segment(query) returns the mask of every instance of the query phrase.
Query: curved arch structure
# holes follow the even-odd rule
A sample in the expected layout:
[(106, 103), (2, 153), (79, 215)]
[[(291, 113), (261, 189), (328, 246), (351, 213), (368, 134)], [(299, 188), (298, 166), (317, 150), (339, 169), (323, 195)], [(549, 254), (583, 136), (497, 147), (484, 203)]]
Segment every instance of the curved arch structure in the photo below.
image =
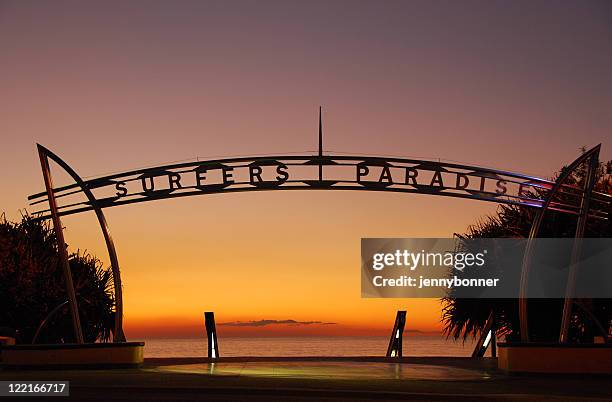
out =
[[(541, 209), (537, 211), (529, 235), (529, 241), (525, 250), (521, 272), (519, 307), (519, 314), (521, 342), (529, 342), (528, 309), (527, 289), (531, 262), (534, 252), (534, 239), (538, 237), (539, 232), (546, 211), (550, 210), (555, 196), (562, 193), (565, 181), (583, 164), (587, 163), (586, 177), (579, 195), (578, 218), (574, 244), (571, 255), (570, 270), (568, 279), (559, 342), (566, 343), (572, 304), (572, 296), (577, 270), (577, 262), (580, 256), (581, 240), (583, 238), (589, 213), (596, 171), (599, 163), (600, 144), (584, 153), (562, 171), (551, 190), (547, 193), (545, 201)], [(605, 333), (603, 339), (608, 339)]]
[(96, 214), (107, 248), (110, 260), (113, 277), (115, 304), (115, 318), (113, 338), (117, 342), (125, 342), (122, 324), (123, 314), (123, 307), (122, 290), (119, 265), (115, 247), (106, 219), (91, 190), (88, 183), (84, 182), (78, 174), (64, 161), (55, 154), (40, 144), (37, 144), (39, 156), (42, 164), (51, 212), (54, 212), (53, 217), (54, 227), (61, 250), (60, 257), (65, 268), (65, 274), (67, 281), (69, 300), (73, 314), (73, 320), (75, 327), (76, 339), (81, 343), (83, 342), (82, 333), (80, 326), (77, 305), (68, 264), (68, 258), (62, 228), (56, 203), (57, 195), (57, 190), (53, 189), (48, 159), (52, 160), (68, 173), (75, 182), (74, 186), (78, 186), (87, 199)]
[[(169, 198), (220, 193), (279, 190), (355, 190), (415, 193), (464, 198), (507, 204), (521, 205), (541, 209), (546, 205), (547, 209), (578, 215), (579, 208), (573, 205), (553, 202), (546, 203), (548, 193), (556, 183), (552, 181), (522, 174), (472, 166), (433, 161), (410, 159), (355, 156), (278, 156), (248, 157), (188, 162), (134, 170), (100, 177), (53, 189), (56, 199), (66, 199), (85, 192), (86, 199), (67, 203), (58, 207), (58, 214), (62, 216), (117, 206)], [(46, 191), (28, 197), (32, 206), (47, 202)], [(607, 204), (610, 197), (604, 194), (595, 194), (594, 201)], [(36, 211), (40, 219), (51, 219), (50, 209)], [(605, 209), (597, 209), (592, 213), (602, 218), (608, 217)], [(94, 198), (93, 192), (101, 194)]]
[[(115, 327), (115, 341), (123, 341), (121, 282), (116, 252), (102, 209), (110, 207), (180, 197), (221, 193), (280, 190), (345, 190), (427, 194), (525, 206), (539, 210), (531, 236), (536, 237), (544, 210), (552, 210), (583, 217), (598, 219), (607, 219), (612, 196), (591, 191), (592, 187), (582, 189), (562, 184), (563, 180), (552, 181), (518, 173), (438, 161), (368, 156), (323, 155), (321, 144), (321, 127), (319, 127), (319, 155), (297, 155), (245, 157), (186, 162), (133, 170), (83, 181), (64, 161), (47, 149), (39, 145), (41, 160), (49, 158), (59, 164), (75, 180), (74, 184), (53, 188), (43, 167), (47, 191), (28, 196), (31, 205), (43, 205), (48, 202), (49, 208), (43, 208), (36, 212), (37, 219), (53, 219), (55, 228), (62, 232), (58, 217), (89, 211), (95, 212), (107, 245), (113, 271), (117, 308)], [(553, 195), (562, 193), (583, 198), (588, 193), (586, 210), (584, 204), (564, 203), (553, 200)], [(528, 273), (529, 261), (527, 256), (522, 269)], [(592, 149), (578, 160), (583, 160), (596, 152)], [(59, 199), (63, 205), (56, 205)]]

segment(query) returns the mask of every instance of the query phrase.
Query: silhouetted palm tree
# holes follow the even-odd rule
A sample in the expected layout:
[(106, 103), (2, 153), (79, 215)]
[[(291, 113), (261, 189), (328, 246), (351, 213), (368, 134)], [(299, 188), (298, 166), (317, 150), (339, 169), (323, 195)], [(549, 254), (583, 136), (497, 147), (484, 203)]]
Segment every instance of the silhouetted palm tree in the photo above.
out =
[[(450, 337), (464, 340), (471, 336), (476, 337), (484, 326), (491, 311), (493, 311), (498, 334), (506, 334), (509, 340), (519, 340), (518, 300), (514, 299), (479, 299), (461, 298), (457, 290), (452, 288), (443, 300), (442, 318), (445, 333)], [(458, 246), (469, 247), (470, 239), (485, 238), (527, 238), (536, 212), (533, 208), (513, 205), (500, 205), (495, 215), (487, 216), (468, 228), (467, 232), (457, 236)], [(598, 334), (593, 315), (608, 332), (612, 315), (612, 299), (592, 299), (582, 301), (584, 309), (575, 308), (570, 330), (570, 340), (582, 342), (592, 342), (594, 336)], [(563, 299), (531, 299), (529, 303), (529, 316), (530, 338), (536, 341), (554, 341), (558, 340), (563, 303)], [(540, 237), (573, 237), (576, 227), (576, 217), (568, 214), (550, 211), (545, 216), (540, 232)], [(599, 165), (595, 190), (612, 195), (612, 160), (606, 164)], [(585, 237), (612, 237), (612, 226), (609, 220), (590, 219), (587, 225)], [(580, 186), (584, 182), (585, 173), (582, 167), (564, 184)], [(563, 199), (572, 195), (561, 195), (557, 201), (575, 203), (575, 200)], [(470, 270), (466, 269), (457, 275), (469, 277)], [(593, 316), (586, 314), (588, 309)]]
[[(25, 215), (19, 223), (7, 221), (3, 216), (0, 222), (0, 307), (0, 326), (17, 329), (17, 342), (30, 344), (39, 326), (48, 314), (67, 300), (65, 284), (60, 265), (55, 234), (48, 224)], [(69, 261), (78, 302), (85, 342), (108, 341), (113, 327), (114, 303), (112, 288), (112, 270), (103, 267), (98, 258), (78, 252), (71, 254)], [(66, 343), (74, 341), (70, 312), (67, 305), (63, 305), (49, 319), (45, 326), (40, 332), (37, 343)]]

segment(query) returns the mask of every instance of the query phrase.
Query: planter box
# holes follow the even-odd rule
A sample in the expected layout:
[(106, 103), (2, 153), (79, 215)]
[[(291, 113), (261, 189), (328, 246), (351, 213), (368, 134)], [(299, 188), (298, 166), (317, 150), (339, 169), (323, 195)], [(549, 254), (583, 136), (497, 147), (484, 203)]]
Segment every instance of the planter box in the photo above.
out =
[(612, 344), (569, 344), (547, 343), (498, 343), (498, 368), (509, 373), (555, 373), (578, 374), (612, 374)]
[(144, 359), (143, 349), (145, 342), (126, 342), (124, 343), (63, 344), (17, 345), (0, 347), (1, 361), (1, 368), (91, 368), (124, 367), (136, 367), (142, 364)]

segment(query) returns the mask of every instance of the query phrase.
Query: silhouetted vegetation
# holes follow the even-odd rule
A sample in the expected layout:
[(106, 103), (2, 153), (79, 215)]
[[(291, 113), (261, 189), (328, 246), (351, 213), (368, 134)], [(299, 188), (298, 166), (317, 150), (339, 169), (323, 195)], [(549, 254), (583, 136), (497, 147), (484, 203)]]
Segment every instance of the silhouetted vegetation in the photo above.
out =
[[(27, 215), (19, 222), (11, 222), (2, 217), (0, 223), (0, 326), (14, 328), (17, 332), (17, 343), (31, 343), (39, 325), (51, 311), (67, 300), (65, 284), (61, 269), (55, 233), (46, 222), (37, 221)], [(112, 288), (112, 271), (108, 268), (104, 268), (98, 258), (78, 252), (70, 254), (70, 265), (78, 303), (85, 342), (106, 341), (110, 338), (114, 315), (114, 300)], [(74, 342), (71, 318), (68, 305), (63, 305), (50, 319), (38, 337), (37, 343), (65, 343)]]
[[(476, 337), (484, 326), (490, 312), (494, 311), (495, 323), (499, 333), (507, 335), (509, 340), (518, 340), (520, 336), (519, 330), (518, 299), (473, 299), (457, 297), (456, 290), (451, 290), (443, 300), (443, 316), (444, 330), (448, 337), (466, 339), (471, 336)], [(468, 228), (467, 232), (458, 236), (458, 244), (465, 239), (488, 238), (527, 238), (536, 212), (534, 208), (518, 205), (500, 205), (496, 213), (481, 220)], [(593, 342), (593, 337), (601, 334), (596, 321), (600, 323), (605, 331), (609, 331), (612, 314), (612, 299), (580, 299), (580, 304), (574, 307), (569, 336), (572, 342)], [(564, 299), (533, 299), (528, 301), (530, 338), (534, 341), (556, 342), (558, 340)], [(550, 211), (545, 214), (539, 237), (574, 237), (576, 226), (576, 216), (560, 212)], [(596, 177), (595, 191), (612, 194), (612, 160), (604, 164), (600, 164)], [(608, 219), (588, 219), (585, 237), (612, 237), (612, 225)], [(569, 177), (565, 184), (581, 187), (585, 179), (585, 169), (582, 167)], [(561, 194), (555, 201), (576, 204), (576, 199), (570, 194)], [(470, 272), (466, 269), (461, 275), (469, 276)]]

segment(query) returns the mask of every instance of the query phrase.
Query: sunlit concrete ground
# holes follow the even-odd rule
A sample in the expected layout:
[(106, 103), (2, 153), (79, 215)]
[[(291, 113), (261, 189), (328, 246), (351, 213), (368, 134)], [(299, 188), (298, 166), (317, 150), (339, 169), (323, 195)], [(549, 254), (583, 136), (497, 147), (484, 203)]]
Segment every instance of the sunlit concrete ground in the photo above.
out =
[[(612, 377), (570, 376), (508, 376), (496, 370), (494, 359), (446, 358), (406, 358), (401, 364), (382, 358), (227, 358), (213, 364), (201, 358), (148, 359), (143, 367), (135, 369), (55, 370), (37, 371), (22, 370), (18, 371), (0, 370), (0, 381), (13, 380), (70, 380), (71, 400), (98, 401), (194, 401), (198, 400), (229, 401), (392, 401), (400, 400), (431, 401), (612, 401)], [(60, 400), (56, 397), (48, 400)]]

